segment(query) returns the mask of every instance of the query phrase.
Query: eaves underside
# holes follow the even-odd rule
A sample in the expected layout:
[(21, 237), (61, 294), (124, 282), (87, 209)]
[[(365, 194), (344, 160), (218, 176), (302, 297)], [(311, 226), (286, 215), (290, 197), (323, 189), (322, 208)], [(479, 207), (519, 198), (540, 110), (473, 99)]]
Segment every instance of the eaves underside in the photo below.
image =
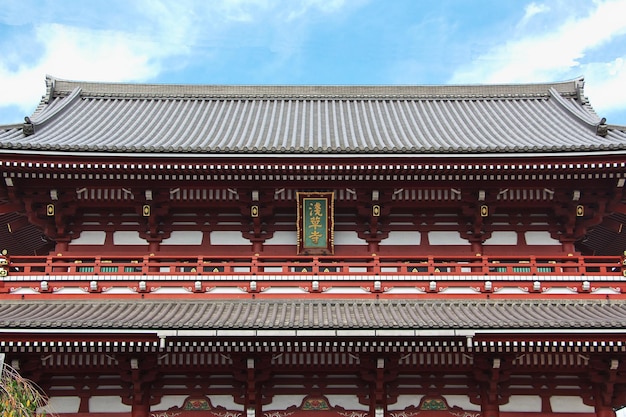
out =
[(231, 155), (225, 158), (218, 156), (185, 155), (171, 154), (167, 158), (160, 154), (127, 154), (123, 157), (116, 155), (83, 153), (78, 159), (76, 154), (60, 153), (5, 153), (6, 157), (0, 159), (0, 166), (8, 171), (39, 171), (50, 173), (54, 171), (74, 172), (116, 172), (177, 173), (200, 174), (206, 173), (259, 174), (283, 173), (314, 174), (414, 174), (426, 172), (452, 173), (457, 172), (469, 173), (542, 172), (567, 171), (578, 172), (621, 171), (626, 168), (626, 160), (622, 157), (626, 151), (607, 154), (601, 153), (545, 154), (518, 154), (513, 157), (497, 154), (490, 154), (490, 158), (466, 158), (453, 155), (435, 157), (422, 155), (388, 157), (380, 155), (373, 157), (310, 155), (306, 158), (296, 155), (271, 156)]

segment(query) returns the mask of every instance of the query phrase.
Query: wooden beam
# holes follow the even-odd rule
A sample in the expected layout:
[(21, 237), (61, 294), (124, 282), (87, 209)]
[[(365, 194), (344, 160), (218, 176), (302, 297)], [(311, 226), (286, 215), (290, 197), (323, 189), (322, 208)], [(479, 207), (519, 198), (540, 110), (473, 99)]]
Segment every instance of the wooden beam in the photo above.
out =
[(23, 211), (23, 207), (21, 204), (17, 203), (7, 203), (3, 204), (0, 204), (0, 215), (18, 212)]
[(22, 216), (20, 217), (7, 223), (7, 228), (9, 233), (14, 233), (26, 227), (30, 224), (27, 218)]

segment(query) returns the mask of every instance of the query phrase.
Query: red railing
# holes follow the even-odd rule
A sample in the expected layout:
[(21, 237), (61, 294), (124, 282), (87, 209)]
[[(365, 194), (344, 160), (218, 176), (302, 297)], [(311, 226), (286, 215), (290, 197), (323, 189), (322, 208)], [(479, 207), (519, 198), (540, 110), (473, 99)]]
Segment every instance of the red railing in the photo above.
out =
[(417, 256), (413, 257), (369, 256), (338, 257), (332, 256), (301, 256), (289, 258), (274, 256), (235, 256), (231, 257), (215, 256), (185, 257), (159, 256), (130, 257), (116, 256), (96, 257), (80, 256), (13, 256), (3, 265), (0, 259), (0, 274), (8, 278), (22, 276), (39, 277), (52, 280), (56, 277), (114, 276), (133, 277), (149, 276), (151, 280), (169, 279), (173, 276), (195, 276), (218, 277), (226, 275), (255, 277), (280, 276), (322, 277), (343, 276), (362, 277), (367, 280), (377, 276), (383, 279), (405, 275), (419, 279), (429, 279), (433, 277), (460, 276), (488, 276), (495, 280), (499, 277), (526, 277), (531, 280), (533, 276), (551, 277), (574, 276), (611, 276), (617, 279), (624, 276), (623, 258), (615, 256), (539, 256), (517, 257), (509, 256), (453, 257)]

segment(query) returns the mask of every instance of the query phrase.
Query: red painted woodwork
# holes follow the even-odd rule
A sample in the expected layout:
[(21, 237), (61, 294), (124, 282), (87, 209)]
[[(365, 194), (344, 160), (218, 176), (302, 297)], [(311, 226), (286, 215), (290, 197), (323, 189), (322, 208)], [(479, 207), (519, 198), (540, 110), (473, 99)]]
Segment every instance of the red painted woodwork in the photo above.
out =
[[(264, 410), (262, 414), (265, 417), (362, 417), (369, 417), (371, 413), (361, 410), (349, 410), (337, 405), (333, 407), (325, 396), (310, 395), (305, 397), (300, 406), (292, 406), (282, 410)], [(402, 410), (391, 410), (383, 413), (388, 417), (411, 417), (419, 415), (421, 417), (480, 417), (481, 413), (474, 411), (466, 411), (458, 407), (449, 407), (444, 398), (428, 396), (422, 398), (419, 405), (409, 406)], [(224, 409), (223, 407), (214, 407), (206, 397), (188, 397), (181, 406), (173, 407), (165, 411), (154, 411), (150, 413), (150, 417), (245, 417), (245, 412)], [(579, 417), (583, 415), (575, 414)]]
[(400, 274), (419, 276), (473, 275), (488, 276), (512, 275), (519, 276), (568, 276), (572, 275), (589, 276), (599, 275), (620, 277), (624, 268), (621, 257), (615, 256), (454, 256), (445, 257), (435, 256), (354, 256), (350, 257), (318, 256), (293, 256), (288, 258), (280, 256), (201, 256), (195, 257), (161, 256), (126, 257), (118, 256), (69, 256), (10, 256), (7, 276), (33, 276), (111, 275), (168, 277), (174, 275), (186, 276), (195, 275), (201, 276), (214, 274), (259, 276), (268, 275), (298, 276), (337, 275), (396, 276)]
[[(220, 287), (236, 287), (243, 291), (238, 295), (218, 295), (222, 298), (239, 297), (248, 294), (254, 297), (273, 297), (262, 293), (272, 288), (290, 288), (307, 291), (309, 298), (323, 297), (325, 292), (334, 287), (354, 287), (368, 290), (366, 294), (351, 294), (346, 297), (387, 297), (386, 293), (395, 288), (410, 287), (419, 289), (423, 294), (401, 295), (405, 298), (425, 297), (455, 297), (440, 294), (443, 290), (454, 287), (469, 287), (475, 289), (475, 296), (497, 297), (500, 289), (510, 287), (522, 289), (524, 294), (510, 297), (547, 297), (543, 293), (552, 288), (566, 288), (574, 291), (577, 297), (626, 298), (626, 288), (624, 263), (621, 257), (573, 256), (481, 257), (418, 257), (354, 256), (347, 258), (332, 256), (295, 256), (291, 257), (253, 256), (209, 257), (182, 258), (166, 256), (122, 257), (43, 256), (39, 257), (15, 257), (0, 259), (0, 268), (6, 276), (0, 283), (0, 297), (11, 298), (14, 291), (20, 288), (31, 288), (35, 294), (20, 294), (19, 298), (34, 298), (51, 297), (65, 288), (81, 288), (85, 297), (101, 296), (115, 298), (138, 296), (145, 297), (168, 297), (151, 293), (156, 289), (185, 288), (188, 294), (168, 295), (175, 298), (194, 297), (197, 293), (211, 298), (211, 291)], [(133, 294), (119, 295), (105, 295), (113, 288), (131, 289)], [(593, 293), (601, 285), (614, 291), (611, 295)], [(593, 277), (602, 277), (602, 282), (593, 282)], [(580, 280), (571, 282), (571, 276), (579, 276)], [(279, 297), (290, 298), (290, 294), (283, 294)], [(71, 298), (82, 297), (75, 294)]]

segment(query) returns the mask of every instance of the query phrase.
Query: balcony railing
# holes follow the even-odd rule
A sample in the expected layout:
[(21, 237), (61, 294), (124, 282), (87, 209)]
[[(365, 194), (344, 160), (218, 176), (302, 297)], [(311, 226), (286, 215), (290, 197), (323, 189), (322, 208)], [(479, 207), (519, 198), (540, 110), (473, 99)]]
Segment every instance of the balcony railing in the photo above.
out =
[(290, 258), (275, 256), (213, 256), (191, 257), (156, 256), (133, 257), (115, 256), (98, 257), (80, 256), (14, 256), (4, 262), (0, 259), (0, 273), (5, 281), (20, 277), (39, 277), (43, 279), (82, 279), (101, 276), (135, 279), (148, 276), (151, 280), (169, 280), (194, 276), (207, 278), (234, 276), (260, 279), (272, 277), (289, 279), (294, 277), (323, 279), (336, 276), (369, 279), (377, 277), (384, 279), (405, 278), (424, 279), (459, 277), (501, 278), (512, 279), (518, 277), (523, 279), (559, 277), (613, 277), (619, 279), (624, 277), (625, 270), (623, 258), (615, 256), (534, 256), (525, 257), (503, 256), (458, 257), (412, 256), (393, 257), (389, 256), (354, 256), (348, 257), (326, 256), (299, 256)]
[(181, 298), (203, 295), (210, 298), (273, 297), (289, 298), (312, 297), (350, 298), (491, 297), (580, 297), (626, 299), (626, 285), (624, 259), (620, 257), (547, 256), (511, 257), (433, 257), (353, 256), (349, 257), (321, 256), (280, 257), (274, 256), (212, 256), (192, 257), (156, 256), (135, 257), (113, 256), (100, 257), (78, 256), (15, 257), (0, 259), (0, 298), (17, 299), (55, 296), (75, 298), (96, 296), (117, 297), (157, 297)]

